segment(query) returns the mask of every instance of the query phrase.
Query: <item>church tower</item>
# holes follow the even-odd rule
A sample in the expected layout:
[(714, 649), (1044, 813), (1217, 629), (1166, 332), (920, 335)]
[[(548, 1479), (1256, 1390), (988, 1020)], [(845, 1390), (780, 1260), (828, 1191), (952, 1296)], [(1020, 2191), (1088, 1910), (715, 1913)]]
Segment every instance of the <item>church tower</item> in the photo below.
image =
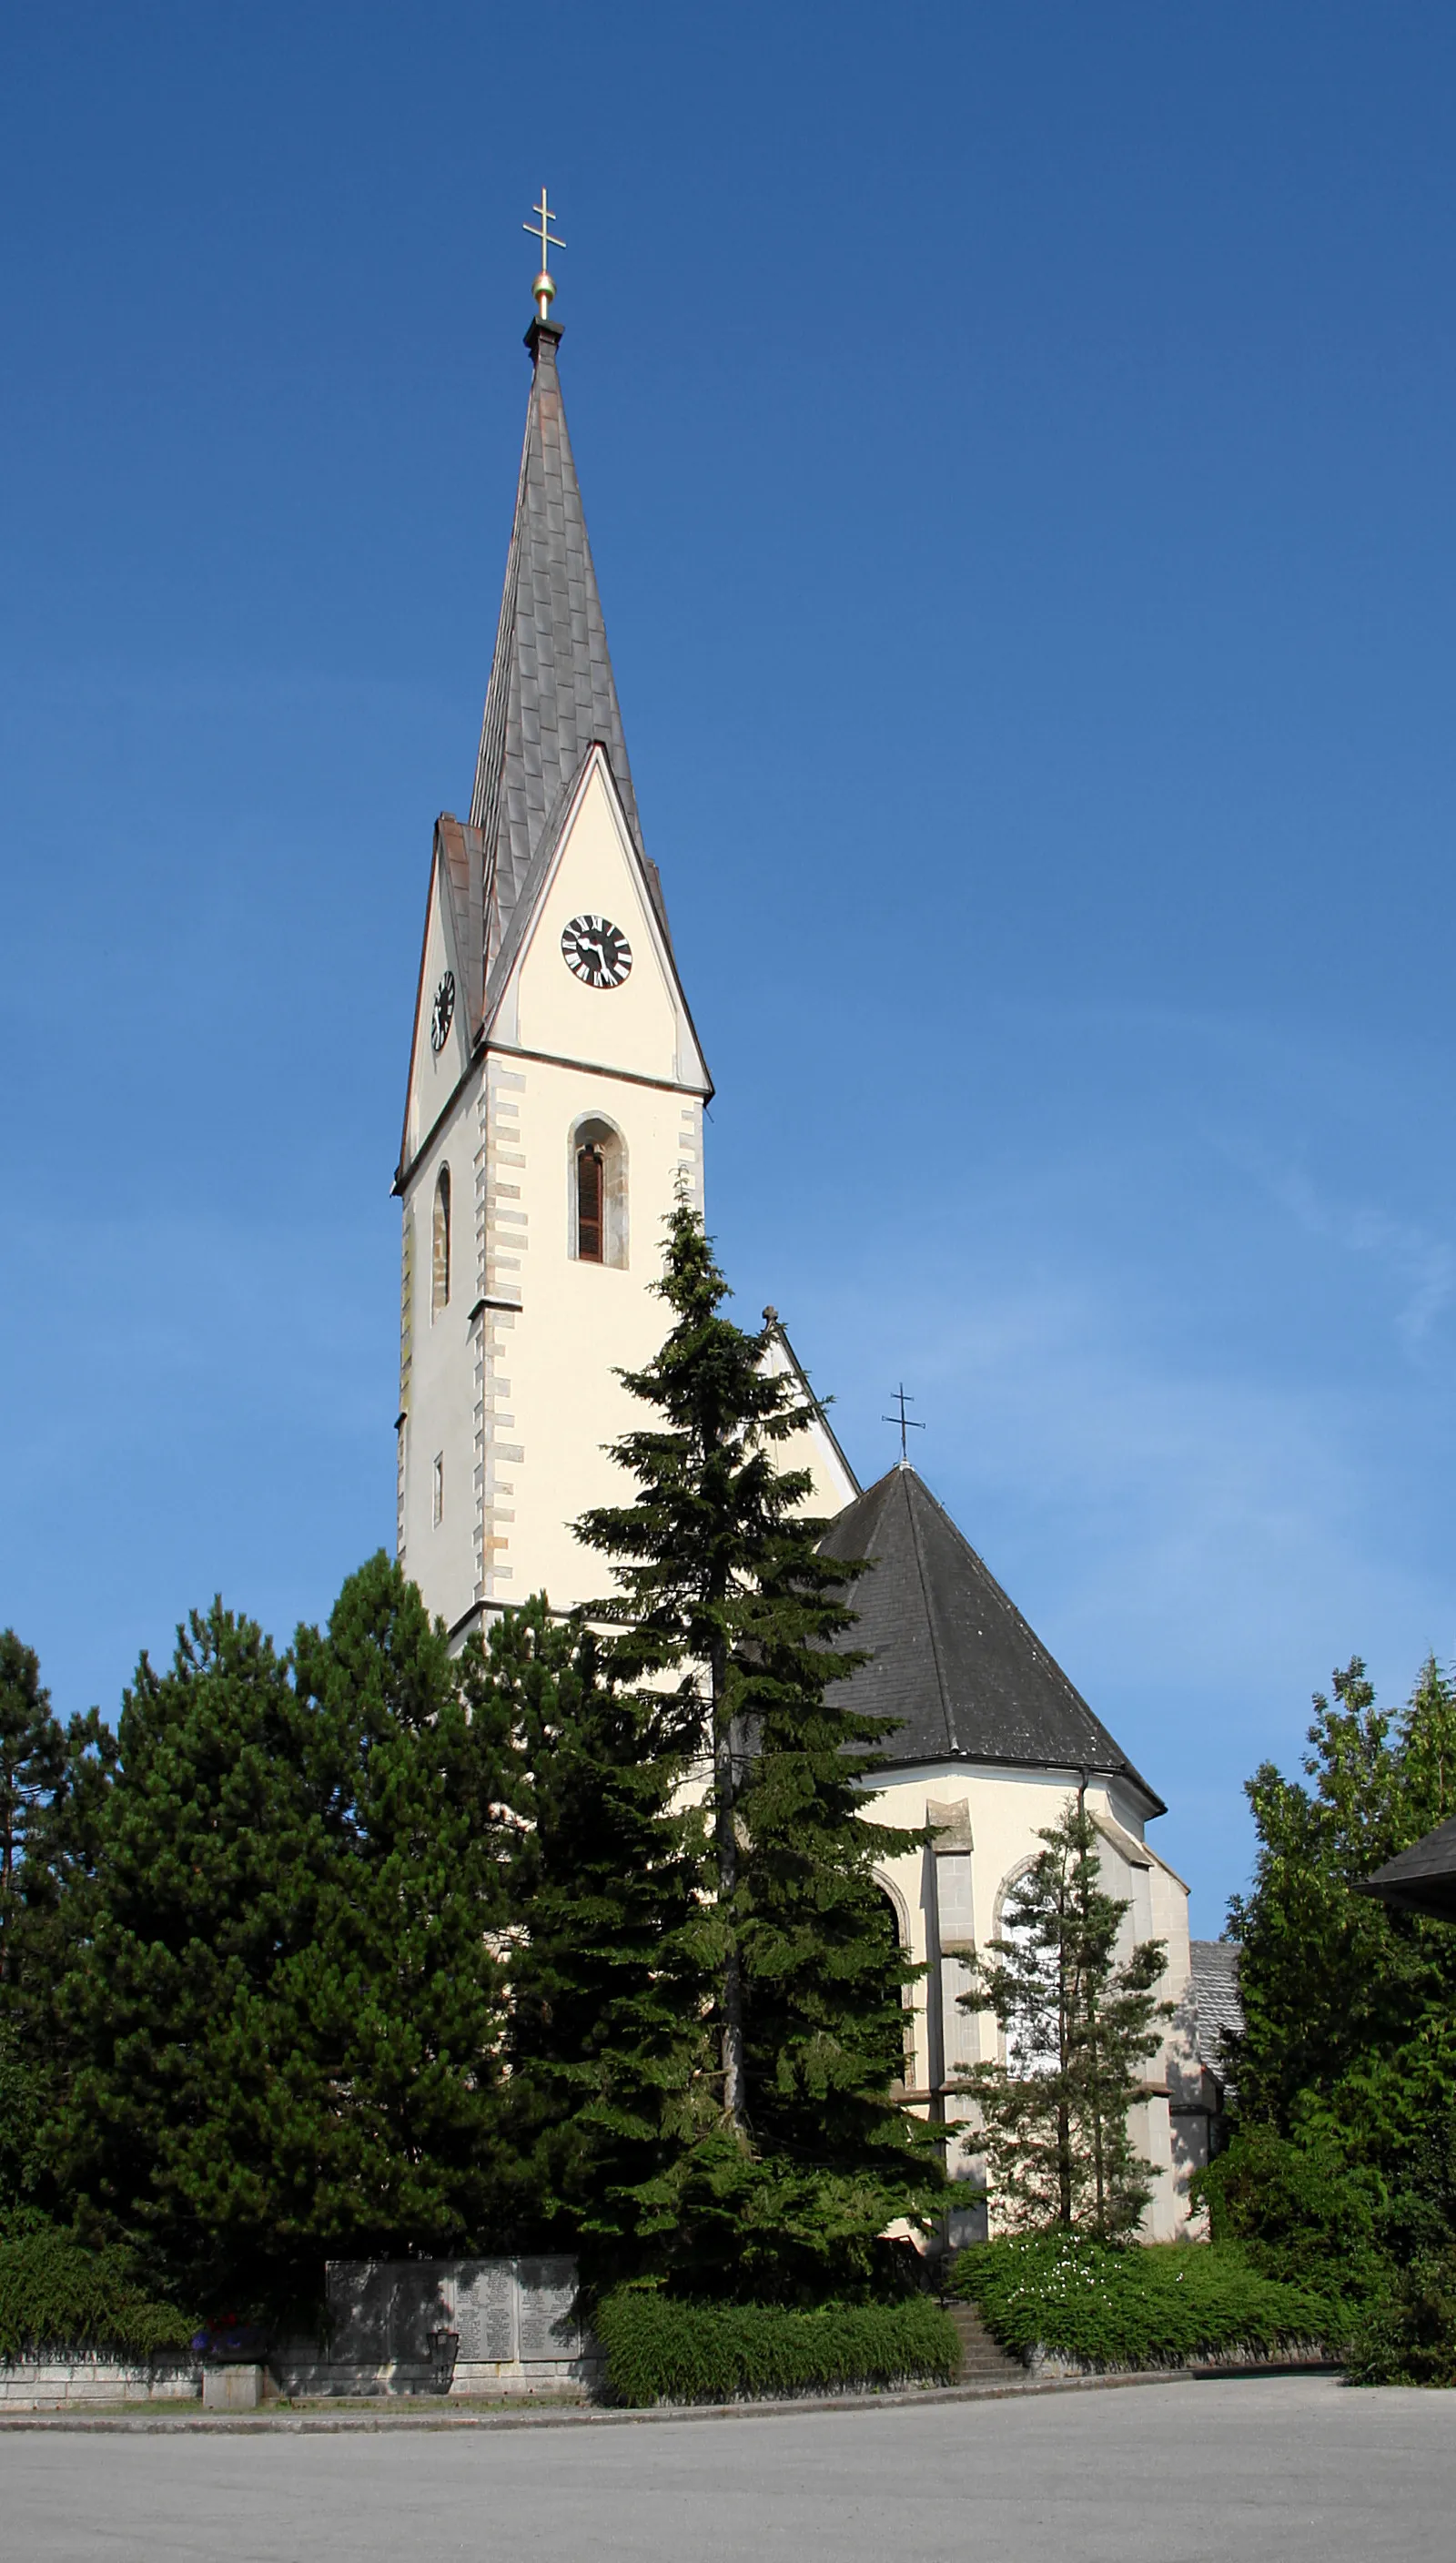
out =
[(601, 1591), (605, 1566), (576, 1542), (569, 1525), (588, 1505), (622, 1499), (626, 1483), (604, 1450), (635, 1418), (616, 1371), (648, 1361), (665, 1331), (665, 1311), (650, 1286), (660, 1274), (664, 1219), (679, 1194), (702, 1207), (702, 1110), (712, 1088), (675, 964), (660, 883), (642, 838), (559, 380), (551, 280), (543, 274), (526, 342), (533, 368), (515, 509), (468, 822), (444, 814), (436, 825), (397, 1190), (404, 1208), (398, 1482), (398, 1556), (455, 1639), (543, 1586), (558, 1609)]

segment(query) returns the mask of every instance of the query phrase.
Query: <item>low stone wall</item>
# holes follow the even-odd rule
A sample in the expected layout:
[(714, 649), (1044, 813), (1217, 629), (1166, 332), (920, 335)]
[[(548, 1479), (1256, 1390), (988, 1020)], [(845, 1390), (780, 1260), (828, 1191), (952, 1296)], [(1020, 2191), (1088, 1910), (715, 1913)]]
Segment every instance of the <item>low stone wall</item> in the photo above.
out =
[(131, 2402), (200, 2400), (201, 2364), (189, 2353), (172, 2353), (149, 2360), (122, 2360), (85, 2353), (57, 2353), (0, 2361), (0, 2410), (42, 2410)]
[(1270, 2352), (1257, 2345), (1231, 2345), (1221, 2350), (1142, 2361), (1090, 2361), (1036, 2344), (1026, 2355), (1027, 2373), (1040, 2382), (1114, 2375), (1226, 2371), (1251, 2373), (1263, 2370), (1329, 2366), (1333, 2364), (1323, 2344), (1299, 2341)]
[[(581, 2401), (599, 2389), (603, 2366), (594, 2341), (583, 2334), (575, 2313), (577, 2267), (565, 2257), (492, 2261), (330, 2263), (326, 2271), (328, 2327), (324, 2341), (298, 2338), (272, 2347), (260, 2380), (264, 2400), (419, 2398), (560, 2402)], [(0, 2409), (56, 2409), (73, 2405), (202, 2400), (204, 2370), (216, 2381), (226, 2370), (186, 2352), (137, 2361), (60, 2352), (0, 2363)], [(233, 2407), (221, 2389), (206, 2399), (218, 2409)], [(236, 2408), (255, 2408), (250, 2396)]]
[(362, 2362), (329, 2357), (314, 2344), (293, 2344), (268, 2362), (273, 2390), (292, 2400), (331, 2398), (481, 2398), (498, 2401), (577, 2402), (589, 2397), (600, 2381), (600, 2361), (588, 2358), (558, 2362), (454, 2362), (444, 2373), (438, 2365), (404, 2361)]

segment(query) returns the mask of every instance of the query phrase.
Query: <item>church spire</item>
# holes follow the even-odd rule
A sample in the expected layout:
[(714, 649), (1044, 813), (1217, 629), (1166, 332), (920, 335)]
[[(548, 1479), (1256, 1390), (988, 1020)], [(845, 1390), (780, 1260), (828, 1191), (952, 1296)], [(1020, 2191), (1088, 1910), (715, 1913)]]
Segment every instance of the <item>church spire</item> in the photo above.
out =
[[(485, 701), (470, 817), (483, 842), (487, 978), (594, 741), (605, 748), (638, 854), (642, 853), (639, 824), (614, 677), (557, 370), (561, 328), (548, 316), (555, 287), (545, 269), (544, 240), (542, 272), (536, 281), (537, 314), (524, 336), (534, 367), (494, 657)], [(525, 226), (542, 238), (550, 221), (543, 188), (540, 226)], [(646, 867), (660, 915), (660, 891), (653, 867)]]

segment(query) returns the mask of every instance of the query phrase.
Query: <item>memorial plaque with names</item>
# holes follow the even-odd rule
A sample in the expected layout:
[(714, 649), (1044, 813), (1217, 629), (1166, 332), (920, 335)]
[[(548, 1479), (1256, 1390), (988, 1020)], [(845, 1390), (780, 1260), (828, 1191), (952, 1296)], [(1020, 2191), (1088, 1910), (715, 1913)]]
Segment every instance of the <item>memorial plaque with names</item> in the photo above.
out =
[(581, 2353), (580, 2333), (572, 2311), (576, 2288), (576, 2268), (568, 2258), (521, 2260), (516, 2265), (519, 2289), (519, 2355), (522, 2362), (577, 2358)]
[(457, 2357), (460, 2362), (511, 2362), (517, 2358), (516, 2295), (514, 2266), (507, 2261), (457, 2264), (455, 2273), (455, 2324), (459, 2337)]

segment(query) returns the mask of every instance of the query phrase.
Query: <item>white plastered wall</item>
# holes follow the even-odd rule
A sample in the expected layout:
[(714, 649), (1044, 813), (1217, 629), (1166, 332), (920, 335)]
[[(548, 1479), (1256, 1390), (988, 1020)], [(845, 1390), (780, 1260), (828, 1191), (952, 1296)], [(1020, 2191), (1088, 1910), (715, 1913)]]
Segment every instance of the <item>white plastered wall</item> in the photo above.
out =
[[(428, 1013), (441, 968), (454, 965), (438, 894), (428, 933), (410, 1102), (418, 1156), (406, 1185), (405, 1216), (414, 1221), (401, 1501), (402, 1558), (433, 1610), (457, 1632), (481, 1609), (521, 1602), (543, 1588), (558, 1611), (595, 1597), (612, 1580), (604, 1562), (578, 1544), (569, 1525), (588, 1507), (626, 1498), (631, 1485), (604, 1450), (640, 1416), (616, 1372), (645, 1364), (664, 1336), (669, 1316), (651, 1286), (660, 1275), (666, 1218), (679, 1196), (702, 1208), (702, 1105), (708, 1083), (666, 944), (653, 913), (605, 758), (589, 758), (531, 924), (493, 1017), (488, 1042), (438, 1129), (430, 1116), (447, 1104), (461, 1063), (443, 1085), (430, 1065)], [(583, 1264), (573, 1254), (573, 1133), (583, 1120), (605, 1120), (620, 1134), (628, 1162), (626, 1263)], [(634, 966), (621, 988), (590, 989), (564, 963), (562, 929), (580, 912), (605, 915), (629, 937)], [(430, 1226), (438, 1166), (448, 1157), (453, 1180), (454, 1268), (450, 1309), (431, 1318)], [(436, 1457), (443, 1460), (443, 1517), (434, 1521)]]
[[(994, 2016), (960, 2011), (970, 1946), (984, 1946), (1000, 1930), (1001, 1898), (1012, 1877), (1039, 1852), (1038, 1832), (1055, 1823), (1077, 1788), (1077, 1776), (949, 1762), (888, 1774), (868, 1813), (870, 1821), (911, 1831), (932, 1822), (946, 1826), (940, 1849), (885, 1862), (878, 1873), (909, 1927), (908, 1954), (927, 1971), (911, 1990), (906, 2085), (917, 2107), (968, 2131), (951, 2137), (946, 2161), (953, 2174), (973, 2181), (982, 2173), (971, 2136), (972, 2103), (943, 2089), (963, 2068), (998, 2059), (1001, 2044)], [(1088, 1811), (1104, 1830), (1098, 1846), (1105, 1891), (1130, 1902), (1124, 1941), (1159, 1937), (1168, 1945), (1162, 1998), (1180, 2002), (1189, 1979), (1186, 1887), (1143, 1840), (1141, 1818), (1122, 1792), (1093, 1780), (1085, 1793)], [(1168, 2039), (1145, 2069), (1146, 2095), (1131, 2114), (1133, 2141), (1155, 2168), (1155, 2193), (1145, 2220), (1145, 2240), (1172, 2241), (1188, 2232), (1185, 2170), (1174, 2160), (1168, 2091)], [(953, 2221), (953, 2241), (973, 2241), (985, 2225), (972, 2211)]]

